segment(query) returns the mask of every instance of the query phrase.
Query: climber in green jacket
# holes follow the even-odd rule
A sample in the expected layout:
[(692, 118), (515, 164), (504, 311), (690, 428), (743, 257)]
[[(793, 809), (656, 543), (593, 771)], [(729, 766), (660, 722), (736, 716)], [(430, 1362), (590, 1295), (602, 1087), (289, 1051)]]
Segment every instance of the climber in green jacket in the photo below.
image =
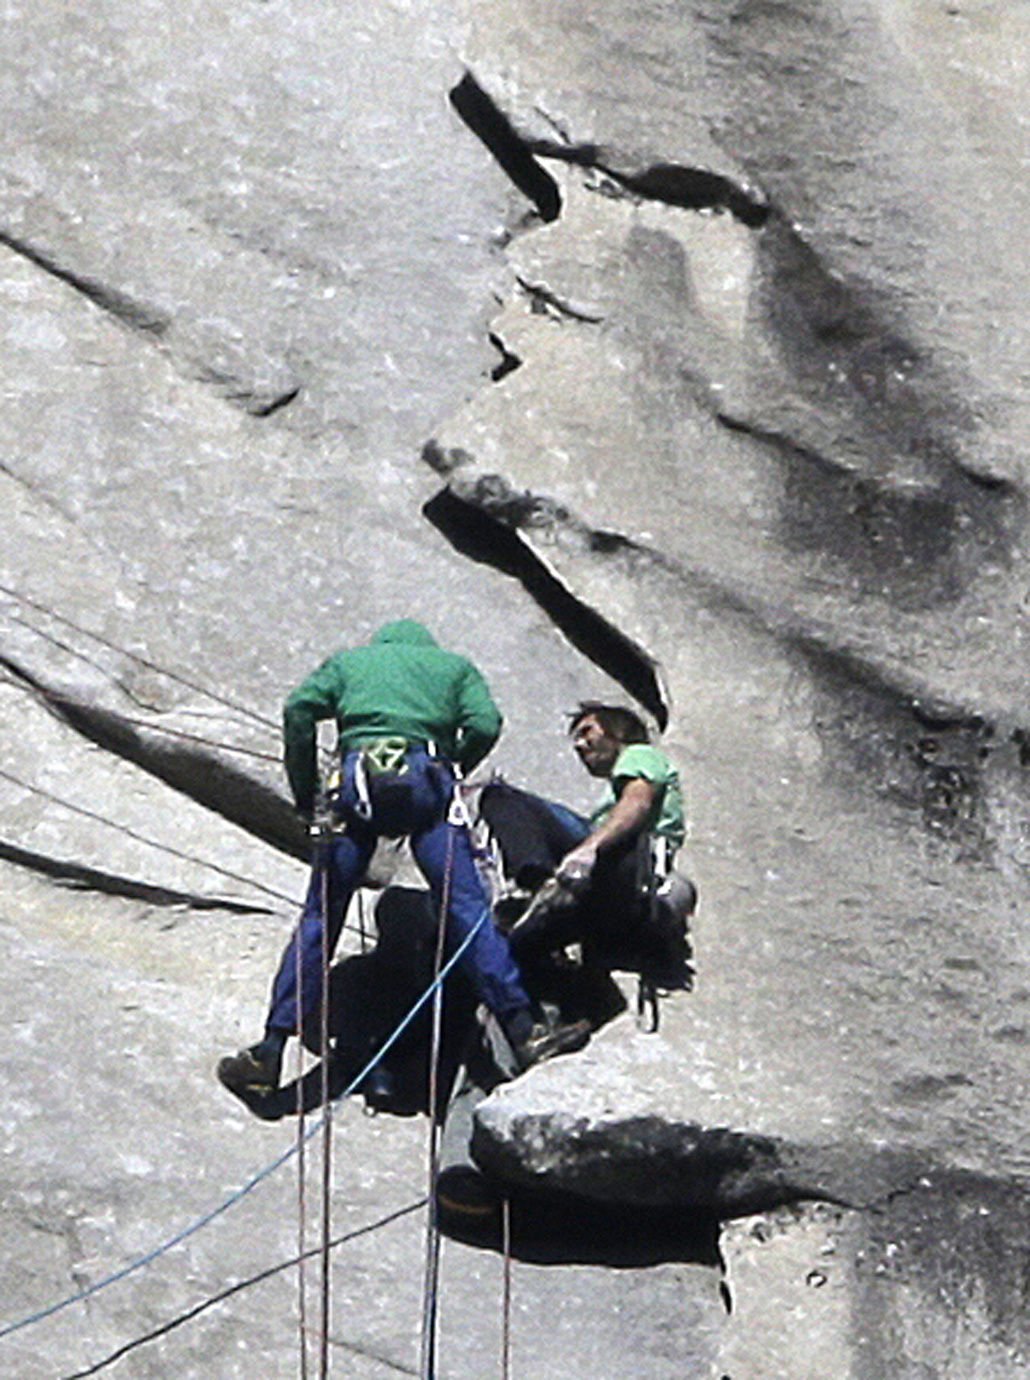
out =
[(499, 737), (503, 719), (482, 676), (469, 660), (440, 648), (425, 626), (407, 618), (383, 625), (367, 645), (342, 651), (330, 657), (289, 695), (284, 708), (285, 767), (298, 811), (312, 812), (316, 787), (315, 726), (320, 719), (336, 718), (341, 756), (366, 742), (396, 736), (413, 743), (432, 744), (440, 756), (456, 764), (464, 775), (470, 772), (487, 756)]
[(316, 724), (334, 718), (338, 731), (342, 778), (331, 807), (346, 829), (332, 834), (326, 856), (316, 861), (300, 923), (283, 956), (275, 981), (263, 1041), (219, 1062), (219, 1080), (249, 1105), (276, 1092), (285, 1041), (308, 1021), (321, 999), (324, 909), (328, 909), (328, 953), (334, 952), (350, 898), (366, 871), (379, 837), (409, 837), (413, 854), (429, 884), (438, 913), (447, 901), (446, 938), (451, 950), (470, 938), (463, 961), (482, 1002), (495, 1014), (523, 1067), (584, 1044), (590, 1031), (575, 1027), (548, 1028), (534, 1021), (530, 1000), (505, 937), (494, 927), (489, 900), (475, 864), (469, 827), (455, 800), (456, 771), (469, 772), (486, 756), (499, 736), (502, 720), (482, 674), (466, 658), (440, 648), (422, 624), (406, 619), (385, 624), (367, 644), (333, 654), (291, 693), (284, 706), (285, 765), (296, 807), (305, 818), (313, 814), (317, 792)]

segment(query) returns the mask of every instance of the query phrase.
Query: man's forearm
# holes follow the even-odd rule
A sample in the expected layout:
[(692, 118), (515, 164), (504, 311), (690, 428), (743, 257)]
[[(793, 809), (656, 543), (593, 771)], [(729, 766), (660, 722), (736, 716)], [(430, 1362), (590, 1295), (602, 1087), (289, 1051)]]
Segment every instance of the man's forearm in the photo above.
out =
[(636, 836), (645, 827), (655, 798), (655, 790), (651, 783), (641, 778), (629, 782), (605, 821), (566, 855), (558, 869), (558, 876), (573, 883), (584, 881), (590, 875), (598, 855), (616, 844)]
[[(647, 782), (631, 783), (603, 823), (586, 838), (585, 843), (600, 852), (639, 833), (646, 823), (654, 794)], [(633, 787), (639, 784), (647, 788), (644, 792), (633, 791)]]

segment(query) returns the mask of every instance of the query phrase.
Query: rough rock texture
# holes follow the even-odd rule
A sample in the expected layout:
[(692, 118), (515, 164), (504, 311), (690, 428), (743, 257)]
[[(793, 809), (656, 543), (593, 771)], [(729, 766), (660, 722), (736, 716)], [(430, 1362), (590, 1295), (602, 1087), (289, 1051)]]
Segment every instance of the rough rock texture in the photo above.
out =
[[(476, 1154), (509, 1183), (571, 1190), (585, 1201), (752, 1214), (800, 1194), (846, 1201), (829, 1339), (855, 1376), (1010, 1376), (1018, 1362), (1026, 1164), (1028, 830), (1026, 353), (1025, 14), (1015, 5), (934, 0), (560, 6), (539, 1), (325, 8), (278, 0), (214, 15), (203, 6), (7, 7), (0, 88), (6, 138), (0, 160), (2, 724), (0, 906), (10, 990), (3, 1229), (5, 1318), (12, 1319), (108, 1272), (204, 1210), (289, 1138), (244, 1124), (209, 1079), (215, 1055), (251, 1033), (304, 873), (276, 758), (281, 694), (326, 651), (401, 613), (421, 618), (486, 671), (509, 717), (498, 765), (579, 805), (590, 796), (562, 742), (560, 712), (583, 693), (624, 694), (651, 711), (683, 769), (693, 824), (688, 865), (700, 885), (697, 993), (668, 1003), (658, 1037), (618, 1022), (586, 1051), (495, 1095), (479, 1115)], [(710, 1267), (670, 1264), (637, 1274), (517, 1266), (516, 1361), (540, 1375), (807, 1375), (782, 1312), (832, 1295), (795, 1284), (810, 1225), (788, 1216), (761, 1251), (739, 1226), (726, 1239), (736, 1317), (717, 1356), (722, 1313)], [(1, 1340), (21, 1375), (66, 1373), (293, 1249), (293, 1190), (279, 1179), (219, 1229), (55, 1321)], [(337, 1268), (340, 1365), (364, 1375), (415, 1366), (421, 1241), (414, 1224), (385, 1227)], [(126, 1360), (136, 1374), (287, 1374), (296, 1350), (293, 1284), (278, 1277)], [(422, 1195), (420, 1127), (347, 1121), (355, 1153), (336, 1157), (341, 1231)], [(496, 1261), (454, 1245), (447, 1259), (442, 1368), (483, 1375), (495, 1364)], [(906, 1272), (869, 1273), (852, 1262), (891, 1244), (880, 1223), (898, 1229)], [(941, 1345), (940, 1298), (962, 1308), (955, 1347)], [(953, 1289), (956, 1238), (968, 1278)]]
[[(734, 1222), (722, 1234), (732, 1312), (720, 1360), (724, 1372), (733, 1376), (764, 1376), (771, 1380), (813, 1380), (826, 1375), (930, 1374), (943, 1377), (1021, 1374), (1025, 1355), (1019, 1319), (1024, 1297), (1019, 1254), (998, 1251), (1010, 1214), (1025, 1214), (1025, 1206), (996, 1188), (957, 1177), (945, 1182), (924, 1176), (911, 1192), (883, 1205), (879, 1211), (860, 1215), (818, 1205)], [(984, 1276), (991, 1277), (991, 1288), (983, 1289)]]
[[(1027, 786), (1024, 325), (1026, 258), (995, 198), (1026, 195), (1011, 161), (1023, 135), (1011, 109), (1025, 74), (1010, 46), (1018, 21), (999, 9), (738, 4), (719, 8), (651, 6), (647, 28), (615, 4), (574, 19), (542, 5), (482, 9), (472, 64), (478, 84), (508, 116), (508, 131), (554, 180), (540, 225), (511, 244), (512, 290), (494, 331), (520, 365), (439, 431), (426, 455), (461, 501), (510, 526), (570, 597), (606, 616), (638, 649), (637, 695), (669, 724), (667, 742), (684, 765), (695, 825), (690, 857), (701, 887), (699, 992), (668, 1017), (664, 1046), (615, 1034), (582, 1057), (496, 1094), (481, 1112), (475, 1146), (483, 1165), (522, 1182), (552, 1182), (588, 1196), (741, 1212), (799, 1194), (871, 1205), (938, 1165), (1025, 1190)], [(998, 1250), (970, 1264), (987, 1296), (1027, 1246), (1024, 1218), (1005, 1219)], [(899, 1359), (885, 1340), (882, 1355), (855, 1357), (855, 1373), (939, 1373), (932, 1346)], [(992, 62), (993, 122), (965, 73)], [(927, 1236), (948, 1240), (944, 1195), (926, 1202)], [(977, 1373), (1010, 1374), (1011, 1348), (999, 1347)], [(948, 28), (963, 57), (935, 65)]]

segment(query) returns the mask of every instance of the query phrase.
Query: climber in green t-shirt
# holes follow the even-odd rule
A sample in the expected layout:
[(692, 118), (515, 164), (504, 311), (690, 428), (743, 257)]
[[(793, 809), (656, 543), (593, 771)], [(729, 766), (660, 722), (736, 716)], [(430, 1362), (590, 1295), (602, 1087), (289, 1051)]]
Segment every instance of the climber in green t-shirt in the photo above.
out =
[(582, 703), (569, 719), (573, 747), (588, 773), (606, 781), (605, 795), (589, 818), (500, 781), (489, 784), (481, 794), (480, 813), (498, 843), (507, 875), (519, 886), (536, 893), (525, 914), (516, 921), (511, 936), (517, 951), (528, 956), (578, 941), (609, 966), (645, 970), (666, 986), (688, 986), (689, 968), (684, 924), (697, 899), (692, 883), (672, 871), (672, 861), (686, 834), (683, 801), (677, 770), (664, 752), (650, 743), (645, 723), (630, 709), (591, 701)]

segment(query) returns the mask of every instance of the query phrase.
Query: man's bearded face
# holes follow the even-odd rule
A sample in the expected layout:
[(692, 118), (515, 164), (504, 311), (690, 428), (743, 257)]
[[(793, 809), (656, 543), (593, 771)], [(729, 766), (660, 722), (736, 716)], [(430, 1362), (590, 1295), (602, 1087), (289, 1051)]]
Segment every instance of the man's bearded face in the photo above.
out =
[(575, 725), (572, 737), (573, 747), (587, 771), (594, 776), (609, 776), (624, 745), (620, 740), (607, 733), (594, 715), (587, 715)]

